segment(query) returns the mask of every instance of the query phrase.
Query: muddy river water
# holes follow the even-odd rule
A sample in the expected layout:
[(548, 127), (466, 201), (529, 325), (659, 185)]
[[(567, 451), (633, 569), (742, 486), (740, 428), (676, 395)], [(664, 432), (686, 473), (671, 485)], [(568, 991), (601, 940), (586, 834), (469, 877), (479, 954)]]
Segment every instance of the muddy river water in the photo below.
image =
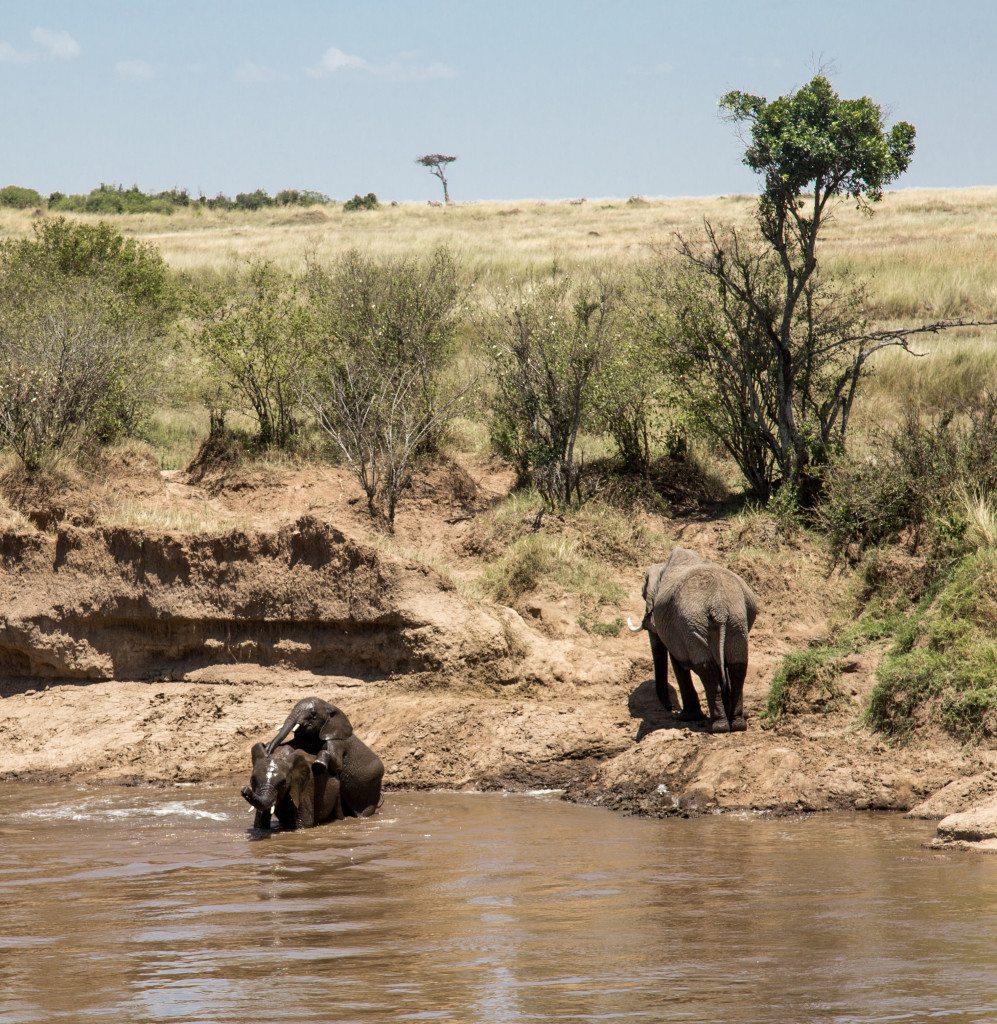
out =
[(256, 839), (247, 831), (252, 814), (233, 789), (83, 789), (15, 784), (0, 786), (0, 1022), (160, 1022), (602, 1021), (767, 1022), (991, 1022), (997, 1019), (997, 857), (925, 851), (933, 825), (890, 816), (830, 815), (781, 820), (731, 817), (654, 821), (619, 817), (601, 809), (568, 805), (550, 796), (390, 793), (377, 818)]

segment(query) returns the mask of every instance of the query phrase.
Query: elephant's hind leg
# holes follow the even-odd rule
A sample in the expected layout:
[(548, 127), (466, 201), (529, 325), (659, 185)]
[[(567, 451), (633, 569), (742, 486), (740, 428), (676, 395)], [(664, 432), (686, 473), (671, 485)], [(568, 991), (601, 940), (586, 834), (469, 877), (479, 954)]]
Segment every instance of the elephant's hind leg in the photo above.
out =
[(696, 670), (702, 681), (706, 693), (710, 716), (710, 730), (713, 734), (730, 732), (731, 730), (724, 704), (722, 689), (722, 678), (719, 666), (711, 662), (704, 665), (697, 666)]
[(730, 728), (732, 732), (745, 731), (747, 727), (743, 709), (743, 691), (748, 665), (744, 663), (734, 663), (727, 666), (730, 683), (730, 703), (729, 714)]
[(692, 678), (690, 669), (677, 662), (673, 656), (671, 661), (678, 685), (681, 701), (681, 708), (676, 716), (680, 721), (700, 722), (705, 718)]

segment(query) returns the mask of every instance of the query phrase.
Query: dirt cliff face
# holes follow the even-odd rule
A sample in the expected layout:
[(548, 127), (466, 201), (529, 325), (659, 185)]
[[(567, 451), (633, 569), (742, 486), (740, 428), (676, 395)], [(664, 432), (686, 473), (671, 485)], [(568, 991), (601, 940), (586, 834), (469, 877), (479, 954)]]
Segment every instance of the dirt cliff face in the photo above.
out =
[(52, 533), (0, 534), (0, 600), (5, 611), (0, 620), (0, 673), (9, 677), (109, 680), (176, 680), (210, 666), (255, 665), (361, 678), (417, 673), (445, 676), (473, 671), (484, 682), (517, 682), (544, 668), (529, 665), (539, 640), (511, 610), (470, 604), (431, 569), (390, 558), (329, 524), (308, 515), (273, 532), (236, 531), (213, 537), (157, 533), (131, 528), (61, 528)]

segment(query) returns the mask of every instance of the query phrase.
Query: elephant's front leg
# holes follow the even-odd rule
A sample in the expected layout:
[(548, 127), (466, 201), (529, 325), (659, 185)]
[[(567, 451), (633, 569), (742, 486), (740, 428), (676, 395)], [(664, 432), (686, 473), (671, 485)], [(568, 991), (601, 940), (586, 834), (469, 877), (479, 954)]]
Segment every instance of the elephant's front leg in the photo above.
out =
[(700, 722), (705, 719), (697, 692), (694, 686), (689, 668), (680, 664), (672, 657), (672, 665), (678, 685), (682, 706), (675, 716), (680, 721)]
[(672, 711), (668, 682), (668, 652), (665, 645), (650, 627), (648, 631), (654, 667), (655, 685), (656, 694), (660, 702), (666, 710)]
[(706, 694), (710, 715), (710, 733), (727, 733), (731, 731), (723, 699), (722, 686), (722, 678), (720, 668), (711, 662), (705, 665), (697, 666), (696, 670), (702, 681)]
[(332, 777), (338, 777), (342, 772), (345, 754), (346, 741), (341, 739), (325, 739), (323, 748), (317, 756), (317, 761), (321, 763)]

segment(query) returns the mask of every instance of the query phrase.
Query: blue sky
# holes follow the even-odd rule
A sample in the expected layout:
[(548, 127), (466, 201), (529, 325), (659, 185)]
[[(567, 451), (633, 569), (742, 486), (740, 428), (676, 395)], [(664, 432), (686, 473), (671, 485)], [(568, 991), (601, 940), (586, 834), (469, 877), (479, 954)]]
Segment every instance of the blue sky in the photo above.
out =
[(455, 200), (707, 194), (755, 191), (754, 177), (742, 167), (736, 130), (717, 116), (717, 98), (730, 87), (774, 96), (800, 85), (825, 65), (842, 96), (869, 95), (918, 128), (918, 151), (901, 187), (997, 184), (997, 4), (982, 0), (838, 0), (833, 5), (765, 0), (615, 0), (387, 0), (383, 2), (123, 0), (0, 0), (0, 182), (79, 192), (105, 180), (159, 190), (176, 184), (209, 194), (288, 187), (316, 188), (338, 198), (374, 190), (383, 199), (436, 199), (440, 184), (412, 161), (427, 150), (458, 154), (450, 176)]

